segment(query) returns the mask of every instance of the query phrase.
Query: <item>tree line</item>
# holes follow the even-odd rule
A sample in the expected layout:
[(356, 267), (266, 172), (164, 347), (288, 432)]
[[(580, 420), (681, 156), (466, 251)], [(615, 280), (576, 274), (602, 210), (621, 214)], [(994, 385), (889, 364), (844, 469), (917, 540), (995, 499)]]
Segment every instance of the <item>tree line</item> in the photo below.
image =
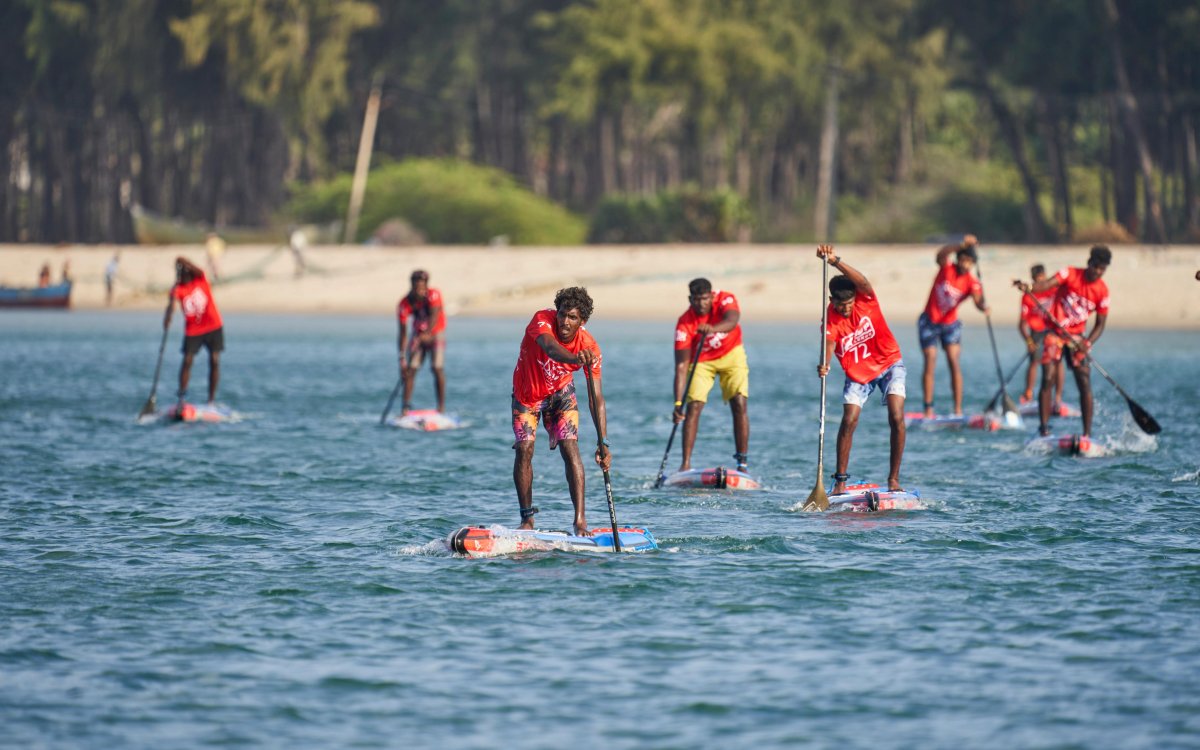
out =
[(949, 164), (962, 171), (1000, 162), (1022, 209), (1017, 242), (1068, 241), (1098, 221), (1120, 236), (1156, 243), (1200, 239), (1196, 121), (1200, 110), (1200, 6), (1192, 0), (1045, 0), (1035, 3), (998, 3), (987, 0), (480, 0), (272, 0), (15, 0), (0, 6), (0, 241), (131, 242), (131, 206), (215, 225), (263, 225), (279, 215), (291, 187), (354, 169), (364, 107), (374, 81), (383, 82), (375, 151), (379, 158), (452, 157), (502, 169), (535, 192), (584, 213), (613, 194), (652, 194), (685, 186), (736, 191), (757, 213), (760, 239), (834, 238), (841, 206), (885, 200)]

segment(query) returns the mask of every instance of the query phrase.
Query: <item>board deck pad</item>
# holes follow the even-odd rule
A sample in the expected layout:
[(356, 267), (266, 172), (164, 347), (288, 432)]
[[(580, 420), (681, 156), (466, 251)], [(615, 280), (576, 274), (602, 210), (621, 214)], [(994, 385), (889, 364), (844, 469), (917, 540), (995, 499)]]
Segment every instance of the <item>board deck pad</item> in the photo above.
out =
[(241, 415), (229, 407), (218, 404), (193, 404), (188, 401), (181, 405), (173, 404), (154, 413), (139, 416), (137, 420), (139, 424), (162, 423), (193, 423), (202, 422), (209, 423), (232, 422), (240, 420)]
[[(494, 557), (533, 551), (614, 552), (612, 527), (601, 527), (592, 529), (592, 537), (582, 537), (563, 531), (512, 529), (497, 525), (487, 526), (465, 526), (451, 533), (445, 541), (452, 552), (470, 557)], [(622, 552), (643, 552), (658, 549), (657, 541), (647, 529), (634, 527), (618, 526)]]
[(1058, 435), (1053, 434), (1045, 436), (1035, 435), (1026, 444), (1026, 449), (1034, 452), (1049, 453), (1087, 458), (1093, 458), (1109, 455), (1110, 451), (1105, 447), (1089, 437), (1076, 434)]
[(753, 490), (762, 489), (759, 481), (747, 473), (719, 466), (717, 467), (679, 471), (669, 475), (663, 482), (664, 486), (688, 488), (708, 489)]
[(891, 491), (877, 484), (861, 482), (847, 485), (846, 492), (828, 496), (830, 511), (873, 512), (892, 510), (919, 510), (927, 508), (921, 501), (919, 489)]
[(389, 425), (401, 428), (428, 432), (459, 429), (467, 425), (459, 416), (452, 414), (442, 413), (432, 409), (410, 411), (406, 414), (394, 416), (387, 421)]

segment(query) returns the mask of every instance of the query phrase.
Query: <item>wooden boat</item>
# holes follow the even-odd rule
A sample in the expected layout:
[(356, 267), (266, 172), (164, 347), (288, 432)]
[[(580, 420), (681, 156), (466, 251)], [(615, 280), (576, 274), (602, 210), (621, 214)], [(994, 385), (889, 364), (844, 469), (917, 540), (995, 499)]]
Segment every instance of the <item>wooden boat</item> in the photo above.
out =
[(12, 287), (0, 286), (0, 308), (66, 308), (70, 307), (71, 280), (62, 283), (41, 287)]

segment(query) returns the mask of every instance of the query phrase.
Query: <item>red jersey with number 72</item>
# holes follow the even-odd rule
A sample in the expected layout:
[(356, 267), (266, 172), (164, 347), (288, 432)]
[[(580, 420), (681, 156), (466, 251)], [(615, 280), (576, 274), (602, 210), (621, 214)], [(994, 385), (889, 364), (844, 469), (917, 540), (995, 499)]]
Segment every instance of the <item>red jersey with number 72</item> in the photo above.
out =
[(556, 310), (552, 308), (536, 312), (526, 329), (520, 347), (519, 356), (513, 375), (513, 394), (517, 401), (526, 406), (533, 407), (571, 382), (573, 373), (581, 369), (582, 365), (561, 363), (549, 357), (536, 340), (546, 333), (571, 354), (576, 355), (586, 348), (593, 352), (592, 374), (598, 379), (601, 375), (601, 351), (595, 339), (581, 326), (571, 342), (564, 342), (558, 339)]
[(850, 317), (841, 316), (831, 303), (827, 311), (828, 319), (827, 339), (836, 342), (834, 353), (849, 379), (860, 384), (869, 383), (902, 358), (900, 348), (885, 320), (876, 297), (859, 291), (856, 296)]
[[(698, 326), (703, 323), (716, 325), (722, 322), (727, 312), (731, 310), (741, 311), (736, 298), (732, 293), (713, 289), (712, 306), (707, 316), (699, 316), (691, 306), (678, 318), (674, 346), (676, 350), (694, 350)], [(699, 361), (710, 361), (724, 356), (742, 343), (742, 334), (739, 322), (731, 331), (709, 333), (705, 338)]]
[(185, 284), (177, 284), (172, 290), (172, 296), (180, 301), (180, 305), (185, 317), (185, 336), (200, 336), (222, 327), (222, 320), (212, 296), (211, 288), (203, 272), (198, 271), (193, 279)]
[(1054, 306), (1052, 313), (1056, 321), (1070, 333), (1075, 334), (1084, 333), (1088, 319), (1093, 312), (1107, 314), (1109, 307), (1109, 290), (1102, 278), (1089, 282), (1085, 277), (1086, 268), (1068, 267), (1059, 271), (1055, 276), (1060, 283), (1056, 290)]

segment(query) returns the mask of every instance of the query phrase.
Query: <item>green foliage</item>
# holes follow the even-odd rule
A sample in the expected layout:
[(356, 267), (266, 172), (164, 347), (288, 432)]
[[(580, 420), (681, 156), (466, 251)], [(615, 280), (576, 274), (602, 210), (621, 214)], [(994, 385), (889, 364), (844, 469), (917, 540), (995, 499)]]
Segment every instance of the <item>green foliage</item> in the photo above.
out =
[[(359, 241), (369, 237), (382, 222), (394, 217), (402, 218), (436, 244), (483, 244), (496, 237), (506, 236), (513, 245), (569, 245), (583, 242), (586, 227), (582, 220), (565, 209), (530, 192), (501, 170), (482, 167), (451, 159), (416, 159), (379, 166), (370, 173), (359, 226)], [(289, 206), (289, 213), (302, 221), (322, 223), (345, 218), (350, 193), (351, 175), (344, 174), (330, 182), (298, 188)]]
[(751, 216), (745, 202), (731, 190), (702, 191), (692, 186), (678, 191), (664, 191), (652, 196), (620, 195), (606, 197), (594, 212), (588, 233), (588, 243), (633, 243), (688, 242), (714, 243), (735, 241)]

